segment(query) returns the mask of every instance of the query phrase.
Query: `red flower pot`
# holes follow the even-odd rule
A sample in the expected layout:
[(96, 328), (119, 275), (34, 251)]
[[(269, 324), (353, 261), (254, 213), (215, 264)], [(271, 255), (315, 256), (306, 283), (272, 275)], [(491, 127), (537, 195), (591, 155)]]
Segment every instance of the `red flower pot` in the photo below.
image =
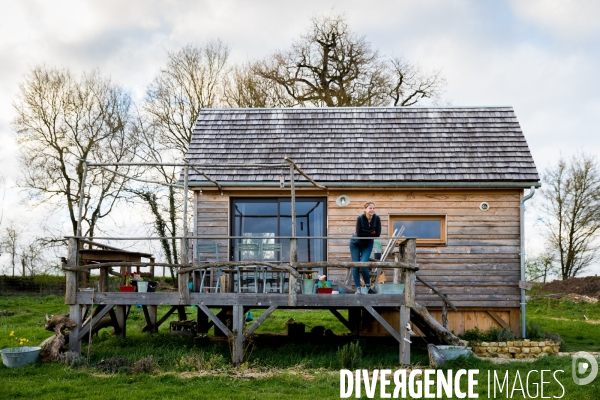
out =
[(135, 287), (133, 286), (120, 286), (120, 292), (133, 292), (135, 291)]
[(317, 288), (317, 293), (320, 294), (332, 294), (332, 292), (333, 288)]

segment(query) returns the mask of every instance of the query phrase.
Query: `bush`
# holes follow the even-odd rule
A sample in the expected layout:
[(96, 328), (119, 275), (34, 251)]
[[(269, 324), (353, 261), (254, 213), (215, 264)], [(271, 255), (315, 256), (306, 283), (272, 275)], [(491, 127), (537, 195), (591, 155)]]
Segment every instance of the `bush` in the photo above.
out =
[(471, 342), (478, 342), (483, 341), (490, 342), (511, 341), (515, 339), (514, 334), (506, 328), (500, 329), (493, 327), (487, 331), (483, 331), (476, 327), (474, 329), (465, 331), (465, 333), (458, 336), (462, 339)]
[(544, 334), (543, 326), (533, 321), (529, 321), (529, 322), (526, 327), (526, 337), (531, 339), (534, 338), (542, 338)]
[(132, 369), (131, 367), (131, 372), (135, 374), (146, 373), (151, 373), (155, 371), (156, 365), (155, 363), (152, 355), (148, 356), (139, 360), (134, 363)]
[(349, 343), (342, 347), (338, 348), (337, 355), (339, 361), (342, 369), (349, 369), (351, 370), (355, 368), (360, 364), (362, 355), (362, 350), (358, 341), (353, 343)]
[(105, 360), (101, 360), (100, 362), (95, 365), (96, 368), (104, 372), (111, 373), (123, 372), (128, 373), (133, 363), (132, 361), (124, 357), (117, 356), (117, 357), (110, 358)]

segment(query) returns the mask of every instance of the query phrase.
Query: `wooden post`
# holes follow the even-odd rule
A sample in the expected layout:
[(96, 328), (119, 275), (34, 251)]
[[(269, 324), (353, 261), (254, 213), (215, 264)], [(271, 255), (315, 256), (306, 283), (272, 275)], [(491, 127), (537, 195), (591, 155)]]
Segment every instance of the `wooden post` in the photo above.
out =
[(410, 334), (407, 328), (410, 322), (410, 309), (403, 305), (400, 308), (400, 321), (399, 332), (402, 340), (399, 346), (399, 361), (400, 365), (410, 365), (410, 341), (411, 339)]
[[(77, 271), (68, 271), (67, 269), (66, 274), (66, 283), (65, 304), (73, 305), (76, 304), (77, 288)], [(69, 238), (68, 243), (68, 252), (67, 267), (77, 267), (78, 251), (78, 245), (79, 247), (78, 239), (74, 238)]]
[(244, 337), (244, 307), (241, 305), (234, 305), (233, 308), (233, 322), (232, 320), (233, 328), (232, 333), (233, 337), (229, 340), (233, 340), (232, 349), (232, 361), (235, 366), (240, 366), (243, 361), (244, 351), (243, 347)]
[(414, 307), (415, 303), (415, 286), (416, 276), (415, 271), (409, 270), (404, 270), (405, 282), (405, 305), (408, 307)]
[(179, 305), (190, 305), (190, 292), (188, 284), (189, 282), (189, 273), (183, 273), (178, 275), (178, 288), (180, 296), (180, 300)]
[[(290, 241), (290, 265), (293, 266), (298, 260), (298, 245), (296, 235), (296, 220), (295, 197), (294, 169), (293, 164), (290, 164), (290, 176), (291, 198), (291, 228), (292, 238)], [(288, 305), (294, 307), (297, 305), (296, 280), (297, 278), (290, 273), (289, 280)]]
[(411, 264), (416, 264), (416, 238), (407, 238), (406, 243), (404, 261)]
[(189, 167), (185, 165), (184, 170), (184, 182), (183, 193), (184, 197), (183, 202), (183, 237), (181, 241), (181, 252), (180, 256), (182, 264), (187, 264), (189, 255), (188, 246), (189, 243), (187, 238), (188, 236), (187, 211), (188, 199), (188, 185)]
[(153, 305), (147, 305), (149, 306), (144, 306), (145, 308), (144, 309), (147, 313), (147, 317), (150, 323), (151, 328), (151, 332), (154, 333), (158, 333), (157, 317), (158, 313), (157, 312), (157, 307), (159, 306)]
[(127, 306), (125, 305), (117, 305), (116, 308), (116, 318), (119, 329), (115, 329), (116, 336), (120, 338), (125, 338), (126, 336), (126, 328), (127, 310)]
[(445, 329), (448, 329), (449, 324), (448, 321), (448, 304), (444, 301), (443, 300), (442, 317), (442, 324)]
[(77, 304), (70, 305), (70, 314), (69, 316), (76, 324), (74, 328), (70, 330), (69, 335), (69, 350), (73, 352), (80, 353), (81, 351), (81, 341), (77, 338), (79, 337), (79, 333), (82, 327), (82, 311), (81, 306)]

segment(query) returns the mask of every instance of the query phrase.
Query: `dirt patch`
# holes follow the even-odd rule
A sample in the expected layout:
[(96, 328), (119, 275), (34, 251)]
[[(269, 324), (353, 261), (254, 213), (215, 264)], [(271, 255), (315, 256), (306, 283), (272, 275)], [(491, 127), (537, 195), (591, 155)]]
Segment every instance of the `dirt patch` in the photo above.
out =
[(591, 277), (573, 278), (565, 280), (556, 280), (540, 287), (539, 292), (574, 294), (591, 297), (598, 299), (600, 299), (600, 277), (596, 276)]

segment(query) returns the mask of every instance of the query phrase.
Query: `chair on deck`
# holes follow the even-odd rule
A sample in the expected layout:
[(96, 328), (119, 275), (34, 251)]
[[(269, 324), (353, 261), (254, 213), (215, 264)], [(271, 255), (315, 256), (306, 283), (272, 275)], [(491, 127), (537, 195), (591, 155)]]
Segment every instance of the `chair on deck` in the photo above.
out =
[[(245, 267), (236, 267), (238, 278), (237, 292), (240, 293), (244, 290), (250, 290), (253, 286), (255, 294), (259, 292), (259, 276), (262, 268), (258, 266), (247, 266)], [(260, 245), (253, 243), (238, 243), (234, 245), (234, 256), (240, 261), (261, 261)]]
[[(283, 247), (281, 243), (263, 243), (261, 246), (261, 257), (262, 261), (271, 263), (280, 264), (282, 263)], [(270, 291), (274, 291), (280, 293), (284, 293), (285, 277), (285, 271), (281, 270), (271, 270), (269, 269), (264, 271), (265, 275), (265, 287), (264, 291), (266, 294), (266, 285), (268, 282)]]
[[(200, 270), (199, 279), (199, 284), (198, 286), (195, 282), (194, 287), (199, 286), (199, 292), (204, 292), (206, 288), (214, 292), (218, 292), (221, 287), (221, 276), (222, 278), (223, 267), (217, 268), (208, 268)], [(218, 243), (196, 243), (196, 250), (198, 263), (219, 262), (219, 247)], [(205, 286), (207, 278), (209, 284)]]

